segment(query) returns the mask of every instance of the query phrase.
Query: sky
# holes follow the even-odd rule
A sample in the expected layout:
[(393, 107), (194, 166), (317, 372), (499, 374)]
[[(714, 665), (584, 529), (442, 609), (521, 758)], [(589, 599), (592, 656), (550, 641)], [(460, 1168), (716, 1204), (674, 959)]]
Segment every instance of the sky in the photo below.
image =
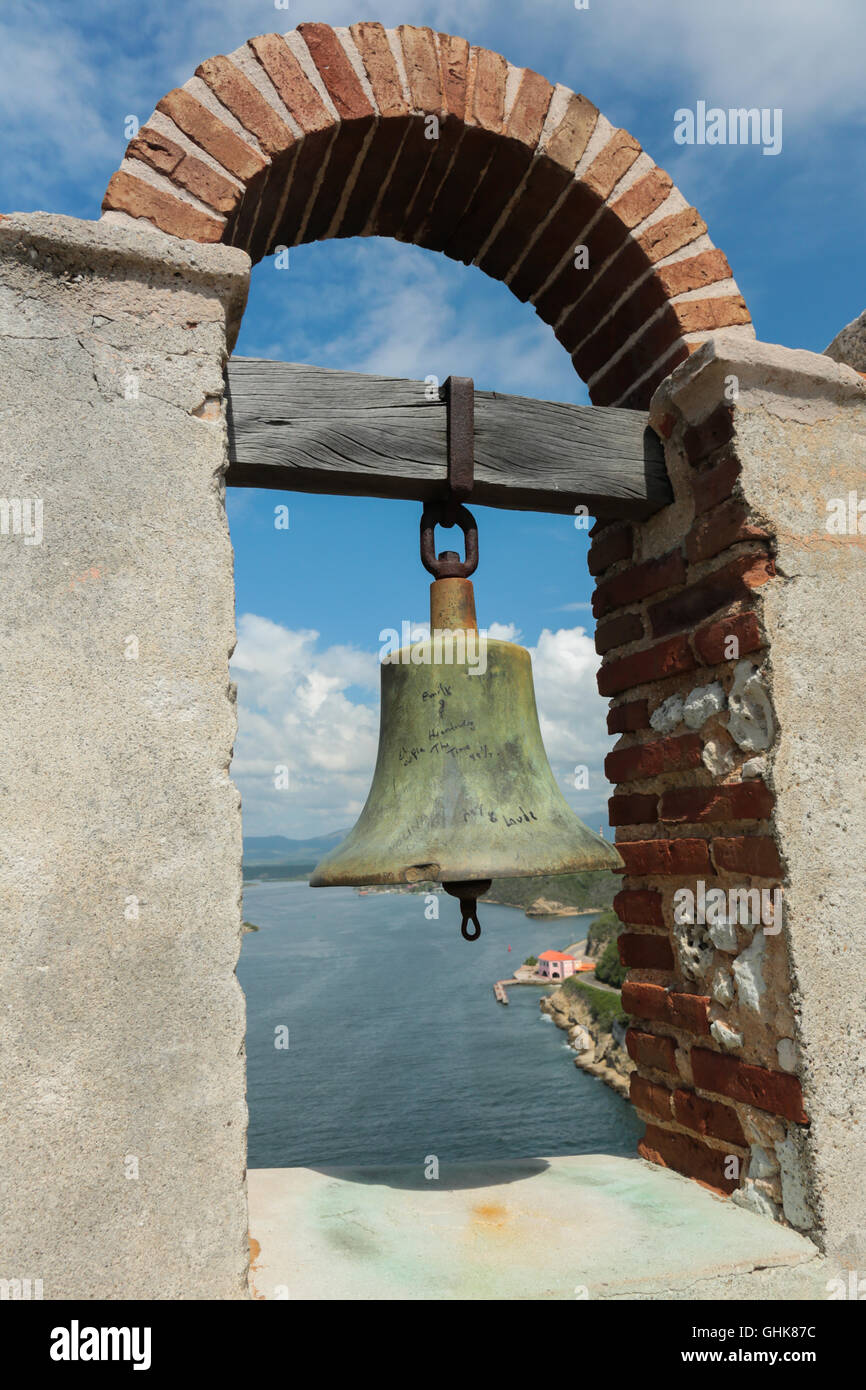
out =
[[(131, 6), (100, 0), (59, 7), (51, 0), (4, 0), (0, 12), (0, 211), (56, 211), (86, 219), (98, 218), (104, 188), (123, 155), (127, 116), (144, 123), (163, 93), (186, 80), (205, 57), (230, 51), (257, 33), (288, 30), (306, 20), (421, 24), (462, 35), (589, 97), (615, 126), (625, 126), (699, 210), (729, 260), (761, 340), (819, 351), (865, 307), (863, 269), (866, 4), (857, 0), (592, 0), (579, 10), (572, 0), (430, 0), (383, 0), (377, 6), (293, 0), (176, 0), (170, 5)], [(417, 504), (231, 489), (227, 507), (235, 553), (238, 643), (231, 669), (238, 684), (239, 728), (232, 771), (243, 795), (244, 834), (306, 838), (350, 825), (363, 805), (377, 748), (379, 632), (426, 619), (429, 577), (419, 565)], [(236, 353), (409, 378), (472, 375), (478, 388), (583, 404), (589, 399), (565, 352), (531, 309), (476, 269), (389, 239), (352, 239), (292, 249), (288, 271), (267, 260), (256, 267)], [(586, 534), (570, 518), (478, 509), (481, 561), (475, 578), (479, 623), (530, 648), (545, 745), (563, 792), (594, 830), (607, 825), (605, 702), (597, 695)], [(782, 150), (768, 157), (758, 146), (684, 145), (675, 142), (676, 110), (707, 106), (777, 108), (782, 112)], [(289, 529), (275, 529), (274, 507), (288, 505)], [(589, 787), (576, 789), (574, 769), (588, 767)], [(274, 786), (276, 767), (288, 767), (288, 787)]]

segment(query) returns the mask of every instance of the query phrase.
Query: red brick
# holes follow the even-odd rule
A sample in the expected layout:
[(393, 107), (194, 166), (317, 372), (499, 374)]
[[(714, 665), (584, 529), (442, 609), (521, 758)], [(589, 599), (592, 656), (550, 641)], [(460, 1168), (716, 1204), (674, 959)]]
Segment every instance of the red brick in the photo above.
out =
[(657, 776), (667, 772), (701, 766), (702, 741), (696, 733), (690, 733), (682, 736), (654, 739), (650, 741), (615, 750), (605, 757), (604, 770), (608, 780), (615, 784)]
[(438, 140), (427, 139), (424, 116), (414, 116), (408, 119), (406, 134), (389, 176), (382, 200), (378, 206), (374, 231), (376, 235), (390, 236), (404, 240), (412, 240), (406, 228), (408, 217), (419, 190), (436, 161), (450, 158), (459, 143), (459, 123), (449, 118), (442, 118)]
[(641, 149), (639, 142), (624, 129), (616, 129), (611, 134), (607, 142), (586, 171), (583, 177), (584, 184), (597, 193), (602, 200), (606, 200), (615, 186), (640, 155)]
[[(469, 45), (466, 39), (438, 32), (438, 53), (435, 40), (433, 43), (433, 56), (441, 87), (441, 109), (462, 121), (465, 117), (469, 58)], [(412, 91), (416, 93), (416, 85), (410, 74), (410, 53), (414, 52), (412, 35), (431, 34), (429, 30), (413, 29), (409, 26), (400, 26), (399, 32), (405, 60), (405, 64)], [(429, 112), (438, 108), (415, 101), (421, 110)]]
[[(598, 111), (585, 97), (571, 93), (563, 118), (532, 165), (522, 192), (490, 247), (478, 263), (487, 274), (502, 280), (520, 259), (538, 226), (538, 208), (553, 208), (572, 180), (573, 170), (583, 152), (598, 119)], [(533, 291), (529, 288), (519, 296), (525, 299)]]
[[(279, 226), (274, 235), (274, 243), (289, 246), (297, 245), (309, 202), (321, 167), (329, 158), (330, 147), (341, 130), (340, 126), (335, 124), (324, 130), (307, 134), (297, 147), (296, 158), (292, 169), (288, 200), (285, 205)], [(284, 191), (288, 180), (286, 176), (277, 178), (277, 187)], [(267, 197), (271, 190), (269, 178), (269, 188), (263, 196)], [(275, 207), (271, 221), (276, 214)]]
[(730, 499), (695, 520), (686, 540), (686, 553), (691, 564), (712, 558), (732, 545), (749, 540), (770, 539), (769, 532), (749, 521), (745, 504), (736, 499)]
[(688, 208), (653, 223), (638, 239), (641, 249), (652, 263), (664, 259), (676, 251), (689, 244), (707, 231), (706, 224), (694, 208)]
[(593, 542), (588, 553), (588, 567), (591, 575), (597, 576), (616, 562), (633, 558), (633, 532), (630, 526), (615, 525), (602, 528), (596, 538), (595, 527), (593, 531)]
[(628, 613), (601, 622), (597, 625), (595, 635), (595, 645), (597, 653), (602, 654), (631, 642), (642, 638), (644, 634), (642, 616), (636, 613)]
[(638, 1144), (638, 1154), (643, 1158), (692, 1178), (714, 1191), (727, 1196), (739, 1186), (739, 1178), (726, 1177), (727, 1156), (723, 1151), (711, 1148), (700, 1141), (681, 1133), (663, 1129), (655, 1125), (648, 1125), (644, 1136)]
[(640, 841), (619, 841), (616, 846), (626, 865), (626, 873), (631, 876), (701, 874), (712, 873), (709, 855), (709, 844), (707, 840), (692, 838), (656, 839)]
[(521, 75), (515, 101), (507, 121), (504, 136), (499, 142), (468, 207), (444, 247), (445, 253), (455, 259), (470, 263), (488, 238), (531, 164), (553, 91), (549, 83), (532, 70), (524, 69)]
[[(688, 355), (688, 347), (680, 342), (685, 335), (750, 322), (749, 312), (741, 296), (669, 301), (661, 313), (656, 314), (641, 333), (637, 334), (638, 325), (634, 325), (635, 341), (610, 364), (600, 360), (588, 375), (591, 399), (595, 405), (612, 405), (625, 396), (633, 404), (630, 391), (651, 365), (665, 358), (669, 350), (674, 351), (684, 360), (682, 354)], [(658, 380), (662, 380), (664, 375), (657, 372)]]
[(782, 879), (783, 869), (775, 840), (771, 836), (759, 835), (717, 838), (712, 840), (712, 857), (717, 870), (773, 879)]
[(136, 137), (131, 140), (126, 149), (126, 157), (143, 160), (154, 169), (169, 176), (184, 157), (184, 148), (150, 126), (143, 126)]
[(629, 968), (648, 970), (673, 971), (675, 967), (674, 955), (668, 937), (649, 933), (624, 933), (618, 939), (618, 947), (621, 964)]
[(691, 627), (721, 608), (749, 599), (753, 590), (768, 582), (776, 573), (773, 559), (762, 551), (753, 551), (742, 555), (706, 576), (680, 593), (650, 606), (649, 615), (653, 637), (664, 637), (683, 627)]
[(471, 93), (471, 100), (467, 103), (466, 124), (474, 125), (496, 134), (502, 133), (504, 126), (506, 85), (508, 65), (505, 59), (497, 53), (482, 47), (471, 47), (467, 83), (467, 93)]
[(630, 1027), (626, 1034), (626, 1046), (630, 1057), (637, 1065), (676, 1074), (676, 1065), (675, 1061), (676, 1045), (674, 1038), (646, 1032)]
[(674, 1093), (673, 1100), (675, 1119), (682, 1125), (702, 1135), (728, 1142), (740, 1147), (747, 1147), (747, 1142), (738, 1116), (735, 1110), (730, 1106), (698, 1096), (695, 1092), (679, 1088)]
[(609, 734), (632, 732), (649, 727), (648, 703), (645, 699), (621, 704), (612, 708), (607, 714), (607, 730)]
[(775, 798), (761, 779), (756, 779), (737, 783), (724, 784), (713, 787), (683, 787), (664, 791), (659, 809), (659, 818), (666, 822), (683, 822), (692, 824), (723, 821), (764, 820), (771, 814)]
[(731, 278), (731, 269), (723, 252), (715, 247), (690, 257), (659, 267), (657, 274), (660, 283), (664, 289), (666, 297), (671, 298), (679, 294), (706, 287), (727, 279)]
[(656, 926), (664, 926), (661, 895), (657, 890), (641, 889), (636, 890), (626, 889), (621, 891), (614, 897), (613, 908), (623, 923)]
[(626, 980), (623, 985), (621, 997), (623, 1010), (632, 1016), (665, 1023), (683, 1030), (709, 1036), (709, 997), (671, 991), (660, 985)]
[(609, 798), (609, 822), (611, 826), (655, 823), (657, 819), (657, 807), (658, 799), (656, 795), (630, 794), (632, 795), (615, 795)]
[(222, 103), (248, 131), (255, 135), (265, 153), (272, 156), (287, 151), (295, 141), (295, 136), (279, 115), (244, 74), (224, 55), (217, 55), (201, 63), (194, 74), (207, 84)]
[(349, 59), (338, 36), (330, 26), (315, 22), (298, 24), (298, 31), (302, 36), (316, 67), (342, 121), (352, 121), (373, 115), (373, 108)]
[(102, 203), (103, 210), (114, 210), (124, 212), (133, 217), (147, 219), (162, 231), (180, 238), (207, 243), (219, 242), (223, 234), (225, 223), (209, 216), (189, 204), (133, 176), (124, 170), (118, 170), (112, 175)]
[(729, 497), (741, 472), (741, 467), (737, 458), (732, 454), (726, 454), (712, 466), (692, 474), (692, 488), (697, 516), (714, 507)]
[(587, 374), (592, 402), (597, 405), (612, 405), (628, 392), (639, 378), (654, 364), (662, 360), (680, 344), (683, 332), (676, 307), (670, 303), (645, 326), (638, 323), (632, 325), (633, 344), (618, 355), (615, 362), (597, 361)]
[(316, 89), (307, 77), (296, 57), (280, 34), (271, 33), (251, 38), (248, 45), (254, 56), (266, 73), (287, 109), (305, 134), (326, 130), (332, 127), (334, 119)]
[(666, 1087), (641, 1077), (637, 1072), (632, 1072), (630, 1078), (630, 1087), (629, 1098), (635, 1107), (657, 1118), (670, 1121), (672, 1117), (671, 1106), (673, 1093)]
[(701, 1089), (711, 1091), (799, 1123), (809, 1123), (804, 1109), (800, 1082), (795, 1076), (746, 1063), (731, 1055), (725, 1055), (701, 1048), (692, 1048), (691, 1053), (692, 1069), (695, 1085)]
[(186, 91), (182, 89), (173, 89), (157, 103), (157, 110), (168, 116), (192, 141), (206, 151), (230, 173), (248, 183), (252, 178), (266, 169), (269, 161), (257, 150), (247, 143)]
[(687, 427), (683, 435), (683, 446), (687, 457), (692, 464), (696, 464), (730, 440), (734, 434), (733, 409), (732, 405), (719, 405), (711, 414), (698, 424)]
[(438, 140), (427, 140), (423, 119), (418, 127), (410, 130), (386, 190), (378, 221), (378, 234), (395, 236), (404, 241), (416, 241), (440, 185), (463, 138), (470, 47), (466, 40), (440, 34), (438, 51), (435, 37), (431, 29), (402, 25), (398, 29), (410, 94), (410, 104), (421, 113), (440, 115)]
[(658, 387), (674, 370), (679, 365), (686, 360), (699, 344), (691, 345), (679, 341), (662, 360), (656, 368), (623, 396), (619, 404), (621, 408), (631, 409), (648, 410), (654, 393)]
[(750, 313), (741, 295), (727, 295), (714, 298), (703, 298), (681, 301), (671, 306), (675, 308), (682, 333), (691, 333), (747, 324), (751, 322)]
[(655, 428), (660, 438), (666, 439), (670, 439), (672, 433), (678, 418), (675, 414), (665, 413), (657, 423)]
[[(519, 300), (527, 300), (537, 293), (569, 251), (577, 244), (582, 230), (598, 211), (603, 200), (583, 183), (572, 181), (564, 198), (549, 222), (540, 233), (508, 281), (509, 287)], [(546, 322), (555, 323), (563, 309), (575, 299), (581, 281), (579, 277), (587, 272), (576, 272), (570, 261), (566, 268), (536, 304), (536, 310)]]
[[(722, 252), (712, 248), (690, 258), (660, 267), (653, 275), (644, 277), (614, 313), (607, 315), (574, 354), (573, 360), (580, 375), (586, 379), (598, 364), (609, 360), (640, 324), (649, 320), (665, 301), (681, 293), (730, 277), (730, 268)], [(569, 351), (577, 340), (569, 341), (567, 329), (562, 340)], [(590, 264), (598, 264), (590, 245)]]
[(239, 202), (244, 190), (197, 158), (188, 154), (181, 146), (156, 130), (145, 126), (127, 148), (127, 157), (141, 160), (157, 171), (166, 175), (174, 182), (217, 211), (223, 213), (230, 213)]
[[(701, 661), (708, 665), (715, 665), (727, 660), (734, 660), (761, 647), (763, 643), (757, 617), (754, 612), (746, 612), (708, 624), (695, 633), (694, 644)], [(733, 657), (728, 655), (725, 647), (730, 637), (735, 637), (739, 645)]]
[(380, 116), (388, 118), (408, 115), (409, 108), (403, 94), (401, 80), (385, 29), (380, 23), (363, 21), (351, 25), (350, 31), (362, 60)]
[(566, 342), (570, 335), (575, 345), (595, 327), (610, 311), (611, 305), (617, 301), (651, 269), (651, 263), (637, 241), (629, 240), (605, 268), (577, 296), (574, 306), (560, 326), (562, 342)]
[(603, 696), (611, 696), (633, 687), (694, 669), (695, 662), (686, 636), (670, 638), (647, 649), (612, 661), (603, 665), (597, 674), (598, 692)]
[(638, 225), (665, 200), (673, 186), (670, 176), (659, 167), (655, 167), (639, 179), (611, 206), (611, 210), (627, 228), (632, 229)]
[(684, 582), (686, 575), (685, 563), (682, 554), (677, 550), (634, 566), (597, 585), (593, 598), (593, 612), (598, 618), (615, 608), (641, 599)]
[(424, 210), (424, 219), (412, 234), (418, 243), (431, 249), (443, 250), (450, 240), (454, 228), (469, 208), (489, 161), (499, 149), (504, 119), (505, 88), (507, 65), (502, 57), (485, 49), (473, 47), (470, 51), (467, 91), (470, 95), (458, 156)]
[(465, 40), (459, 49), (450, 50), (447, 56), (451, 99), (451, 104), (446, 107), (443, 103), (442, 74), (433, 30), (422, 26), (400, 25), (398, 31), (413, 107), (427, 114), (442, 113), (446, 108), (455, 112), (462, 119), (465, 113), (465, 93), (469, 48)]

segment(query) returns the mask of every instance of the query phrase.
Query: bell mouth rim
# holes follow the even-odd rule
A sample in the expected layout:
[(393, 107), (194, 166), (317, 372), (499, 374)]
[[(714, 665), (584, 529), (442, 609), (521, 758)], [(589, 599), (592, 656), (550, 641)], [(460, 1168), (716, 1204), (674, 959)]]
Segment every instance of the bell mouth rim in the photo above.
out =
[(564, 868), (554, 864), (529, 870), (522, 868), (498, 868), (492, 865), (482, 871), (466, 864), (438, 865), (439, 872), (433, 876), (408, 878), (396, 871), (380, 873), (351, 873), (350, 869), (331, 875), (326, 864), (316, 867), (308, 881), (309, 887), (351, 887), (388, 885), (409, 888), (420, 883), (467, 882), (482, 882), (489, 879), (516, 878), (568, 877), (593, 872), (625, 873), (625, 864), (613, 845), (608, 846), (614, 851), (609, 863)]

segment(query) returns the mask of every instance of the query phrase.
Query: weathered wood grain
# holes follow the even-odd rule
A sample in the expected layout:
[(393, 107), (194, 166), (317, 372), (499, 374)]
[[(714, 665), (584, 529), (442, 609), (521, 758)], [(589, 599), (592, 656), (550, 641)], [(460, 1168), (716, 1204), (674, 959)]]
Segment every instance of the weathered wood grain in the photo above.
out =
[[(335, 371), (309, 365), (233, 357), (227, 367), (229, 454), (228, 485), (427, 501), (443, 494), (446, 476), (446, 408), (436, 393), (422, 382)], [(479, 391), (475, 400), (475, 483), (470, 504), (568, 514), (581, 503), (594, 515), (643, 518), (672, 501), (661, 442), (649, 427), (644, 412), (572, 405)]]

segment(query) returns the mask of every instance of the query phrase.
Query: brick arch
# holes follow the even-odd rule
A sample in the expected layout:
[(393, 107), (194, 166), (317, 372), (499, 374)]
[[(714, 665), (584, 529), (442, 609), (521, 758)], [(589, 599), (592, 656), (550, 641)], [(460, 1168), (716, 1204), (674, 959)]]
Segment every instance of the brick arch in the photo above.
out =
[[(344, 30), (310, 22), (289, 33), (257, 36), (230, 55), (207, 59), (184, 86), (168, 93), (130, 144), (106, 191), (103, 208), (108, 217), (144, 219), (175, 237), (240, 246), (256, 261), (275, 249), (332, 237), (380, 235), (418, 244), (479, 267), (535, 307), (571, 356), (595, 403), (646, 407), (655, 387), (712, 331), (733, 327), (753, 338), (750, 316), (723, 253), (712, 246), (703, 220), (627, 131), (614, 128), (588, 99), (463, 39), (408, 25), (390, 30), (364, 21)], [(575, 247), (586, 246), (587, 267), (575, 266)]]

